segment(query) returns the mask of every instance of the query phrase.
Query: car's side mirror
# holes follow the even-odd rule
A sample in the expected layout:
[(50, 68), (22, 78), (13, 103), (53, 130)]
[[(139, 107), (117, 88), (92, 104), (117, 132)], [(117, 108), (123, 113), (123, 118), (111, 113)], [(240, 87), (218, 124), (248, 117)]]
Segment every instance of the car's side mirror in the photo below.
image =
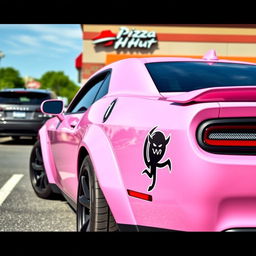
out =
[(43, 113), (57, 116), (61, 121), (64, 119), (63, 116), (64, 102), (61, 100), (55, 99), (53, 100), (45, 100), (41, 105), (41, 110)]

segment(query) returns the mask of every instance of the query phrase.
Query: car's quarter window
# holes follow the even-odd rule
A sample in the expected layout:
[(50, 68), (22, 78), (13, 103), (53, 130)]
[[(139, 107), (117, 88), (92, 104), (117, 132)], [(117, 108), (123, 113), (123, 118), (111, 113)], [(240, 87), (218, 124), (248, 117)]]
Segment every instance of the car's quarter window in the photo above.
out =
[(234, 86), (243, 86), (256, 85), (256, 65), (235, 63), (215, 62), (205, 62), (195, 61), (187, 62), (181, 61), (183, 62), (165, 62), (149, 63), (145, 64), (159, 92), (183, 92), (211, 87)]
[(110, 72), (104, 80), (96, 96), (95, 101), (99, 100), (100, 99), (105, 96), (108, 92), (110, 80), (111, 73), (110, 75)]
[(84, 112), (85, 111), (91, 106), (98, 91), (101, 85), (102, 81), (100, 81), (94, 85), (84, 96), (78, 103), (74, 108), (72, 111), (72, 113), (80, 112)]
[(103, 82), (104, 82), (106, 77), (109, 73), (110, 72), (105, 72), (98, 75), (87, 82), (71, 104), (68, 109), (66, 113), (74, 113), (85, 112), (94, 102)]

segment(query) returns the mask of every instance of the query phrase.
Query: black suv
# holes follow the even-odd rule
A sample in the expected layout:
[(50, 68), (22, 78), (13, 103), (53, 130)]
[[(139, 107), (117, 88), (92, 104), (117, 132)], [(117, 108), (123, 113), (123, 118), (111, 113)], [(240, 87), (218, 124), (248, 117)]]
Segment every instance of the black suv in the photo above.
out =
[(44, 100), (57, 98), (55, 94), (51, 91), (38, 89), (5, 89), (0, 91), (0, 136), (12, 136), (15, 140), (21, 136), (29, 136), (36, 137), (39, 129), (49, 117), (49, 116), (43, 114), (40, 109), (40, 105)]

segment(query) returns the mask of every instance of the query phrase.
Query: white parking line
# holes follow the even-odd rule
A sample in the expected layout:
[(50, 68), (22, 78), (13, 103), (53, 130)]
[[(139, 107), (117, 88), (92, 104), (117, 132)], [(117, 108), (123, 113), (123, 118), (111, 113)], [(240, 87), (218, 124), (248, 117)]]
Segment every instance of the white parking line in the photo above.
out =
[(2, 205), (5, 200), (11, 192), (13, 189), (21, 179), (24, 175), (22, 174), (14, 174), (3, 186), (0, 190), (0, 206)]

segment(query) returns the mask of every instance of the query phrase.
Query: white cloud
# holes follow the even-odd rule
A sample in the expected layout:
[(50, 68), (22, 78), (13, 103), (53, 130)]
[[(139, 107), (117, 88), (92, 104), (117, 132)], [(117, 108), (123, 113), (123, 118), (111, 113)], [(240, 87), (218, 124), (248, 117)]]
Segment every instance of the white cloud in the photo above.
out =
[(66, 38), (75, 39), (81, 39), (82, 37), (82, 31), (79, 24), (0, 24), (0, 29), (9, 30), (24, 30), (31, 31), (35, 32), (39, 34), (52, 34)]
[(62, 37), (50, 34), (44, 34), (46, 35), (41, 35), (41, 39), (50, 43), (53, 44), (57, 45), (63, 48), (73, 48), (74, 50), (78, 50), (82, 49), (82, 45), (78, 44), (76, 40), (72, 40), (68, 38), (64, 38), (64, 40)]
[[(46, 51), (50, 52), (56, 50), (56, 48), (58, 52), (65, 52), (73, 50), (78, 51), (82, 51), (82, 33), (81, 28), (79, 24), (23, 24), (0, 24), (0, 32), (8, 32), (7, 38), (5, 38), (5, 43), (9, 41), (9, 52), (13, 54), (27, 54), (34, 53), (37, 51), (39, 55)], [(29, 50), (25, 48), (33, 48), (33, 50)]]
[(13, 41), (13, 40), (8, 39), (4, 39), (0, 41), (4, 42), (3, 43), (9, 46), (16, 47), (16, 48), (20, 46), (20, 44), (17, 44), (19, 43)]
[(43, 25), (34, 24), (36, 25), (31, 24), (29, 25), (25, 25), (27, 29), (31, 30), (35, 32), (43, 34), (52, 35), (58, 36), (62, 38), (77, 39), (81, 39), (82, 37), (82, 31), (79, 25), (77, 24), (78, 25), (71, 24), (73, 25), (63, 24), (51, 24), (47, 25), (41, 24)]
[(28, 46), (32, 46), (35, 47), (40, 46), (40, 42), (37, 37), (32, 36), (28, 35), (16, 35), (14, 39), (12, 40), (17, 41), (20, 43), (22, 43)]
[(35, 54), (38, 52), (33, 48), (18, 48), (16, 49), (12, 49), (8, 51), (8, 54), (19, 55), (26, 55), (31, 54)]

